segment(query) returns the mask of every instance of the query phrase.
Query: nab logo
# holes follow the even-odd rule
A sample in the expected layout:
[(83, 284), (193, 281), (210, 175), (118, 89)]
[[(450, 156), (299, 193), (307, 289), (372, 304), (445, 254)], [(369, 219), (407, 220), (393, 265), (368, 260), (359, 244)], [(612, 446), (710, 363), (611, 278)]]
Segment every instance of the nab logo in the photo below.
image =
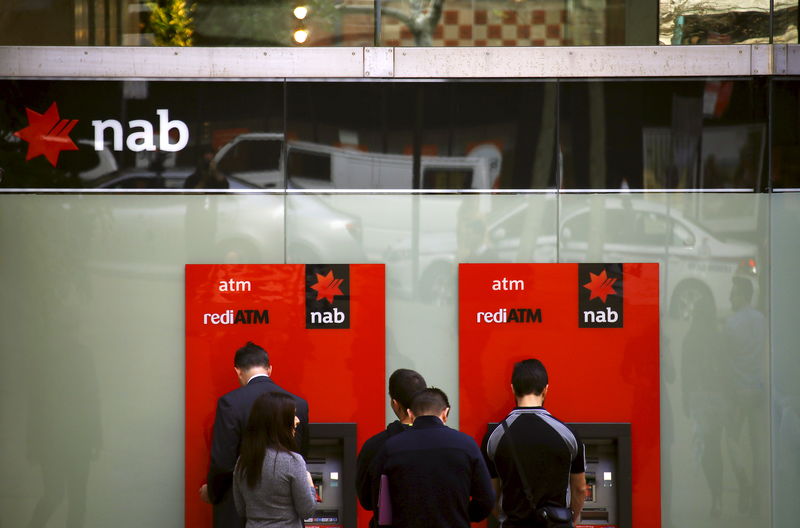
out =
[[(177, 152), (186, 147), (189, 141), (189, 129), (184, 121), (169, 118), (169, 109), (156, 109), (158, 120), (158, 135), (154, 126), (150, 121), (138, 119), (129, 121), (127, 135), (121, 122), (113, 119), (91, 121), (94, 132), (94, 150), (99, 151), (104, 150), (107, 136), (111, 138), (111, 144), (114, 151), (123, 151), (123, 144), (131, 151), (135, 152), (160, 150), (167, 152)], [(69, 135), (80, 120), (74, 119), (60, 119), (57, 105), (54, 101), (43, 115), (26, 107), (29, 125), (13, 134), (28, 143), (27, 161), (43, 154), (53, 167), (57, 166), (59, 156), (62, 151), (79, 150)]]
[(623, 264), (578, 264), (578, 327), (583, 328), (623, 328)]
[(14, 132), (15, 136), (20, 138), (28, 143), (28, 148), (26, 156), (26, 162), (40, 155), (44, 156), (54, 168), (57, 164), (61, 151), (79, 150), (69, 135), (79, 120), (61, 119), (57, 106), (54, 101), (44, 114), (40, 114), (28, 108), (26, 110), (29, 125), (21, 130)]
[(338, 329), (350, 329), (349, 265), (306, 265), (306, 329), (312, 329), (333, 328)]

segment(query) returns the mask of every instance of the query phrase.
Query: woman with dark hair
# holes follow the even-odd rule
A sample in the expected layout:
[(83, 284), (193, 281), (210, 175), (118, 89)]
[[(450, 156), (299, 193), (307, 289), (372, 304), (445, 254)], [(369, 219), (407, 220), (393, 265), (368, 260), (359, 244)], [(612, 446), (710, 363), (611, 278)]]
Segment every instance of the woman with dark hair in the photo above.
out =
[(236, 507), (240, 515), (246, 518), (246, 528), (302, 528), (304, 519), (310, 516), (316, 503), (316, 494), (312, 480), (302, 457), (296, 451), (294, 436), (297, 423), (295, 401), (291, 396), (280, 393), (265, 393), (254, 402), (243, 437), (239, 458), (234, 472), (233, 493)]

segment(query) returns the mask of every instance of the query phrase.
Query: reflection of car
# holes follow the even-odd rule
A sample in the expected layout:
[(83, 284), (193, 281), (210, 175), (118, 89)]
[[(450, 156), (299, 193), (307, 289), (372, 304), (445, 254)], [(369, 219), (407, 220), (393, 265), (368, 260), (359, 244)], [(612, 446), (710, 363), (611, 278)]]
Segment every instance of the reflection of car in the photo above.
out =
[[(744, 275), (755, 279), (757, 272), (756, 258), (758, 249), (755, 244), (739, 240), (726, 239), (715, 235), (698, 223), (685, 217), (680, 211), (648, 200), (614, 197), (603, 200), (604, 235), (600, 259), (606, 262), (640, 261), (661, 263), (669, 315), (685, 319), (689, 318), (695, 303), (703, 296), (716, 303), (719, 312), (727, 310), (732, 278), (736, 275)], [(567, 214), (560, 223), (559, 256), (562, 261), (586, 261), (593, 234), (592, 225), (595, 218), (587, 206)]]
[[(158, 173), (145, 169), (125, 169), (113, 175), (94, 182), (96, 188), (113, 189), (183, 189), (186, 179), (196, 170), (191, 167), (176, 167), (165, 169)], [(253, 189), (254, 186), (235, 177), (227, 177), (229, 189)], [(206, 193), (210, 189), (201, 189)]]
[[(289, 141), (286, 146), (286, 173), (291, 184), (301, 188), (376, 189), (413, 189), (413, 157), (409, 155), (375, 153), (302, 141)], [(241, 134), (220, 148), (214, 158), (218, 170), (229, 177), (235, 177), (261, 188), (279, 188), (283, 186), (284, 165), (282, 151), (284, 140), (283, 134), (258, 132)], [(423, 156), (420, 161), (421, 189), (458, 189), (469, 188), (484, 189), (490, 187), (491, 159), (480, 152), (473, 156), (465, 157)]]
[(0, 141), (0, 184), (7, 178), (6, 186), (23, 187), (79, 188), (85, 185), (92, 186), (94, 181), (115, 174), (119, 168), (114, 153), (105, 146), (100, 151), (94, 149), (94, 140), (78, 139), (74, 141), (76, 149), (60, 152), (56, 166), (53, 166), (42, 158), (26, 159), (27, 143), (16, 136), (9, 135)]
[(106, 147), (98, 151), (94, 147), (94, 141), (83, 139), (76, 141), (81, 158), (81, 169), (78, 173), (79, 178), (85, 182), (88, 182), (107, 175), (115, 173), (118, 169), (116, 160), (112, 152)]
[[(521, 200), (510, 207), (493, 211), (483, 219), (477, 220), (483, 232), (473, 237), (479, 250), (465, 253), (463, 242), (460, 253), (455, 232), (423, 233), (417, 243), (419, 250), (417, 265), (422, 298), (432, 301), (441, 301), (443, 295), (453, 297), (456, 256), (463, 253), (462, 262), (568, 262), (659, 262), (669, 313), (674, 317), (688, 318), (695, 303), (702, 297), (708, 297), (722, 312), (727, 308), (733, 275), (744, 275), (755, 279), (757, 246), (749, 242), (719, 238), (678, 211), (645, 199), (626, 197), (607, 197), (596, 210), (586, 206), (565, 212), (558, 229), (558, 239), (553, 233), (537, 235), (527, 244), (522, 237), (533, 227), (526, 223), (531, 201)], [(411, 281), (413, 260), (411, 239), (405, 239), (392, 246), (385, 254), (386, 261), (393, 269), (389, 286), (406, 287)], [(469, 235), (469, 225), (461, 229)]]
[(240, 135), (221, 147), (214, 157), (217, 169), (227, 176), (237, 178), (254, 186), (264, 188), (283, 188), (283, 176), (282, 151), (284, 139), (283, 133), (246, 133)]
[[(246, 263), (273, 262), (277, 259), (300, 263), (337, 262), (365, 262), (361, 240), (361, 223), (357, 218), (329, 207), (316, 196), (297, 194), (288, 196), (247, 192), (215, 196), (193, 194), (150, 197), (145, 203), (140, 196), (131, 195), (109, 207), (107, 220), (118, 224), (125, 234), (110, 240), (96, 239), (102, 247), (94, 264), (103, 270), (163, 275), (178, 273), (175, 262), (198, 262), (213, 257), (217, 262)], [(160, 177), (165, 181), (161, 188), (182, 189), (185, 178), (192, 174), (190, 169), (165, 170), (161, 176), (137, 170), (120, 175), (104, 182), (102, 189), (154, 189), (152, 181)], [(232, 179), (231, 189), (254, 189), (252, 185)]]

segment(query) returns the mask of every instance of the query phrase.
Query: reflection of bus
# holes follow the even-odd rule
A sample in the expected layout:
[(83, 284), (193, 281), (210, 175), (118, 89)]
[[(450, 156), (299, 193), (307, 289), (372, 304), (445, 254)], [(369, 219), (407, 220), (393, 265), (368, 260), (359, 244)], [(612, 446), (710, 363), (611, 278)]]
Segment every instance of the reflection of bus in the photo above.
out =
[[(415, 188), (413, 180), (413, 157), (409, 155), (372, 153), (299, 141), (290, 141), (287, 145), (286, 162), (287, 176), (293, 185), (300, 188), (363, 189), (408, 189)], [(224, 173), (250, 182), (260, 187), (283, 187), (282, 177), (284, 166), (282, 154), (283, 135), (276, 133), (248, 133), (239, 136), (221, 148), (215, 157), (218, 169)], [(486, 157), (456, 157), (422, 156), (420, 160), (421, 181), (418, 187), (424, 189), (487, 189), (491, 187), (489, 161)]]

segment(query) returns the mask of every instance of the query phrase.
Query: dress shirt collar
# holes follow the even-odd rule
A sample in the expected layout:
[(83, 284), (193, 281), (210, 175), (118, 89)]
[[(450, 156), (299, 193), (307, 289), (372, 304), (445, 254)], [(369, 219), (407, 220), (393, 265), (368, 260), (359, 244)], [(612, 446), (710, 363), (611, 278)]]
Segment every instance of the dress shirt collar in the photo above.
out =
[[(266, 374), (260, 373), (262, 374), (256, 374), (248, 379), (247, 384), (248, 384), (255, 379), (261, 377), (267, 377), (265, 378), (269, 379), (269, 376)], [(258, 380), (261, 381), (263, 380)]]

